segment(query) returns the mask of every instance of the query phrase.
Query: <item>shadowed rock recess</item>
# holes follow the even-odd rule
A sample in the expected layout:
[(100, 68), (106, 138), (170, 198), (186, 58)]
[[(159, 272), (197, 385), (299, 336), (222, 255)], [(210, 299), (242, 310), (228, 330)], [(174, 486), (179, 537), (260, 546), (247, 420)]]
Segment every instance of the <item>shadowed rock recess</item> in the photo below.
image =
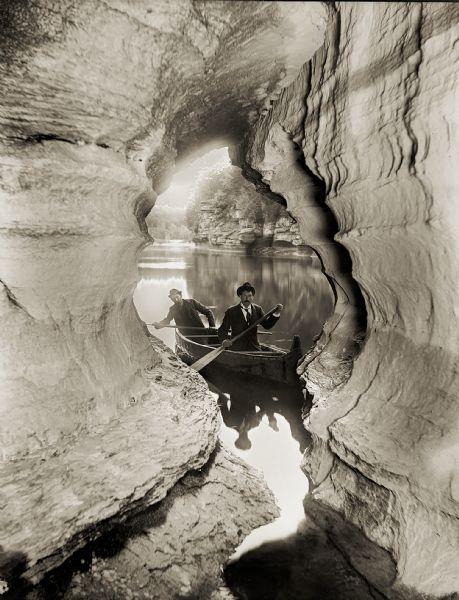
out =
[[(227, 534), (219, 522), (222, 490), (234, 477), (242, 489), (253, 484), (253, 474), (216, 447), (217, 407), (201, 378), (182, 364), (140, 324), (131, 299), (137, 279), (136, 258), (147, 239), (144, 217), (169, 182), (175, 163), (209, 144), (229, 145), (233, 161), (262, 193), (284, 204), (299, 226), (301, 237), (318, 255), (335, 294), (335, 312), (298, 368), (315, 400), (306, 424), (314, 439), (304, 463), (314, 483), (314, 499), (325, 511), (332, 507), (353, 532), (361, 530), (395, 566), (382, 578), (352, 534), (342, 536), (320, 509), (309, 511), (335, 535), (333, 542), (375, 591), (375, 597), (404, 598), (452, 597), (459, 589), (459, 548), (458, 257), (459, 233), (457, 156), (459, 143), (458, 86), (459, 6), (452, 3), (313, 3), (90, 0), (37, 1), (5, 0), (0, 4), (0, 150), (2, 355), (0, 421), (2, 452), (0, 503), (1, 589), (19, 575), (34, 583), (84, 545), (132, 515), (163, 500), (161, 518), (137, 522), (148, 541), (136, 535), (136, 523), (114, 559), (101, 571), (117, 571), (109, 583), (98, 579), (98, 560), (92, 566), (93, 585), (108, 597), (126, 597), (125, 555), (153, 590), (158, 548), (171, 553), (160, 566), (164, 594), (209, 597), (208, 580), (218, 585), (218, 568), (248, 529), (273, 518), (272, 500), (259, 482), (253, 498), (242, 493), (223, 504)], [(192, 543), (200, 560), (175, 572), (179, 545), (169, 530), (187, 493), (195, 512), (184, 519), (203, 520)], [(203, 570), (205, 553), (213, 558)]]
[[(459, 591), (459, 530), (458, 275), (459, 213), (456, 200), (459, 184), (455, 159), (458, 149), (459, 115), (457, 110), (459, 5), (440, 3), (343, 3), (331, 8), (324, 44), (253, 130), (245, 149), (246, 175), (285, 198), (288, 209), (300, 224), (301, 235), (319, 254), (336, 291), (336, 310), (314, 348), (299, 367), (310, 391), (316, 396), (306, 424), (315, 441), (304, 462), (315, 484), (314, 499), (335, 509), (391, 555), (397, 566), (392, 581), (383, 585), (370, 567), (365, 576), (386, 595), (398, 597), (442, 597)], [(365, 572), (365, 559), (358, 560), (358, 548), (353, 548), (353, 563)], [(366, 327), (361, 316), (364, 305), (367, 316)]]

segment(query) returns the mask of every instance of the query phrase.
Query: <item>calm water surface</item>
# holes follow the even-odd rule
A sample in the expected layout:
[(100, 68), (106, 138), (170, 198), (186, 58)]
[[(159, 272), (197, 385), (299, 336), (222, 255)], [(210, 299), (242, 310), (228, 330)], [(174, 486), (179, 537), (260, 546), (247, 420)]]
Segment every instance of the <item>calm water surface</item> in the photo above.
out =
[[(196, 250), (188, 246), (158, 245), (152, 244), (145, 249), (139, 261), (140, 281), (133, 298), (140, 316), (147, 323), (164, 318), (171, 303), (168, 297), (168, 289), (175, 287), (182, 290), (184, 298), (194, 298), (204, 304), (212, 306), (218, 326), (227, 307), (237, 303), (236, 288), (245, 281), (250, 281), (256, 290), (255, 302), (268, 310), (279, 302), (285, 305), (280, 321), (272, 330), (273, 335), (265, 335), (262, 339), (288, 349), (294, 334), (300, 335), (305, 350), (311, 345), (313, 337), (320, 332), (323, 324), (333, 310), (333, 297), (327, 281), (320, 270), (318, 262), (315, 258), (280, 258), (247, 256), (240, 254), (221, 254)], [(170, 346), (174, 346), (174, 330), (161, 330), (157, 335)]]
[[(225, 309), (239, 301), (234, 290), (245, 281), (250, 281), (256, 289), (255, 301), (267, 310), (279, 302), (285, 306), (282, 316), (270, 335), (259, 336), (265, 342), (289, 349), (293, 334), (300, 334), (304, 351), (309, 347), (333, 309), (333, 298), (330, 288), (315, 259), (256, 257), (233, 253), (219, 254), (182, 246), (152, 244), (145, 249), (139, 261), (140, 280), (134, 295), (134, 301), (140, 316), (146, 323), (160, 320), (166, 316), (169, 307), (168, 290), (173, 287), (182, 290), (184, 298), (193, 298), (213, 308), (218, 327), (222, 319)], [(252, 532), (238, 549), (234, 558), (257, 546), (270, 540), (280, 539), (295, 532), (304, 515), (302, 500), (308, 490), (308, 482), (300, 467), (301, 456), (308, 443), (307, 433), (303, 428), (301, 414), (304, 398), (300, 389), (256, 383), (249, 379), (230, 379), (217, 371), (208, 375), (209, 387), (218, 400), (222, 417), (220, 436), (221, 442), (261, 472), (276, 498), (282, 514), (275, 522)], [(175, 345), (174, 329), (150, 329), (173, 349)]]

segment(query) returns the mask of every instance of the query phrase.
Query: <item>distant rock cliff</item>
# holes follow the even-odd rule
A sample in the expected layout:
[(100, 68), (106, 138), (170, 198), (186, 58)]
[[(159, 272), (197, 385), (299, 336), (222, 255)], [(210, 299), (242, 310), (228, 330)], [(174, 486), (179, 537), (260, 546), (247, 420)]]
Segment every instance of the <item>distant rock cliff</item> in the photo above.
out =
[(301, 237), (298, 224), (282, 204), (257, 192), (254, 186), (243, 177), (239, 168), (231, 166), (210, 174), (198, 182), (194, 197), (194, 204), (191, 210), (192, 216), (190, 224), (193, 228), (193, 238), (195, 242), (220, 247), (242, 248), (305, 247), (305, 242)]

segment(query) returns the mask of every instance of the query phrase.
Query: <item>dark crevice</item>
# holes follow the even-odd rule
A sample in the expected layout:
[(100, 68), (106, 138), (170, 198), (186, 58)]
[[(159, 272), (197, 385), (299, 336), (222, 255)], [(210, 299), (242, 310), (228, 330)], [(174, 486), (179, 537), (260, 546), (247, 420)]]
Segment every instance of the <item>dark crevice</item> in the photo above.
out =
[(262, 181), (262, 177), (260, 173), (252, 168), (246, 164), (243, 165), (242, 172), (243, 176), (254, 185), (257, 191), (262, 195), (270, 199), (279, 204), (285, 208), (287, 207), (287, 203), (285, 199), (279, 194), (273, 192), (268, 184)]
[(72, 140), (53, 134), (36, 133), (26, 138), (19, 138), (25, 143), (42, 143), (45, 141), (60, 141), (72, 144), (77, 144), (76, 140)]
[[(44, 133), (36, 133), (26, 137), (22, 137), (16, 136), (17, 137), (10, 136), (10, 139), (21, 143), (28, 144), (41, 144), (48, 141), (55, 141), (68, 143), (74, 145), (87, 144), (91, 144), (94, 142), (88, 142), (83, 140), (77, 139), (71, 139), (60, 136), (56, 134)], [(108, 144), (101, 142), (97, 143), (94, 143), (94, 145), (103, 149), (109, 149), (110, 147)]]
[[(337, 248), (335, 256), (335, 265), (337, 269), (347, 280), (345, 290), (334, 277), (327, 272), (318, 248), (313, 246), (308, 240), (304, 240), (305, 245), (309, 246), (319, 259), (323, 273), (327, 279), (332, 290), (336, 304), (340, 295), (337, 290), (357, 308), (357, 320), (356, 324), (359, 336), (366, 331), (367, 321), (367, 316), (364, 298), (359, 286), (352, 276), (352, 261), (348, 250), (334, 238), (340, 232), (337, 220), (331, 209), (326, 203), (327, 191), (325, 181), (311, 171), (306, 164), (302, 150), (286, 130), (294, 147), (295, 153), (298, 157), (296, 165), (303, 173), (305, 177), (305, 193), (308, 197), (308, 201), (314, 203), (321, 208), (323, 215), (321, 235), (335, 244)], [(259, 193), (286, 207), (287, 203), (283, 196), (272, 191), (267, 183), (263, 182), (261, 174), (246, 164), (244, 164), (242, 170), (244, 177), (253, 183)], [(352, 291), (353, 298), (349, 298), (348, 290)]]
[[(314, 201), (322, 208), (324, 216), (324, 235), (337, 246), (339, 250), (336, 254), (336, 265), (340, 273), (344, 275), (347, 279), (347, 287), (351, 289), (353, 294), (353, 299), (347, 298), (356, 306), (358, 313), (357, 327), (360, 333), (366, 331), (367, 321), (367, 315), (365, 301), (359, 286), (352, 276), (352, 260), (348, 250), (340, 243), (335, 238), (340, 231), (338, 222), (333, 212), (326, 202), (327, 194), (325, 181), (311, 171), (306, 163), (302, 152), (297, 162), (298, 165), (312, 184), (313, 196)], [(348, 297), (346, 291), (337, 280), (330, 276), (326, 271), (322, 259), (318, 250), (313, 248), (321, 263), (323, 273), (327, 278), (332, 288), (336, 301), (337, 299), (337, 288), (340, 288), (344, 295)], [(291, 141), (297, 146), (293, 140)]]
[(137, 221), (140, 230), (148, 240), (153, 241), (153, 239), (149, 232), (148, 227), (146, 222), (146, 218), (150, 212), (152, 208), (153, 201), (145, 195), (137, 199), (137, 203), (134, 209), (134, 215)]
[(0, 284), (3, 285), (5, 292), (10, 303), (14, 305), (17, 308), (24, 312), (27, 316), (31, 317), (30, 313), (27, 310), (17, 299), (10, 289), (9, 288), (4, 282), (4, 281), (0, 279)]

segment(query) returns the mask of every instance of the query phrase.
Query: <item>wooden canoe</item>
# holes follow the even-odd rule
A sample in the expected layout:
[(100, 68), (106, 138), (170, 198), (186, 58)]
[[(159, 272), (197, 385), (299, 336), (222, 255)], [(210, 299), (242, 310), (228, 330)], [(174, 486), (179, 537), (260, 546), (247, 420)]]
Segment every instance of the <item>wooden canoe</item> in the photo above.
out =
[[(291, 347), (289, 351), (269, 345), (261, 344), (262, 351), (237, 351), (226, 350), (219, 355), (206, 369), (218, 367), (230, 371), (254, 377), (260, 377), (267, 380), (291, 384), (295, 384), (299, 381), (296, 369), (297, 364), (302, 355), (301, 344), (299, 336), (294, 336)], [(176, 354), (187, 364), (192, 364), (216, 348), (220, 346), (215, 329), (204, 329), (197, 335), (185, 335), (176, 329)]]

